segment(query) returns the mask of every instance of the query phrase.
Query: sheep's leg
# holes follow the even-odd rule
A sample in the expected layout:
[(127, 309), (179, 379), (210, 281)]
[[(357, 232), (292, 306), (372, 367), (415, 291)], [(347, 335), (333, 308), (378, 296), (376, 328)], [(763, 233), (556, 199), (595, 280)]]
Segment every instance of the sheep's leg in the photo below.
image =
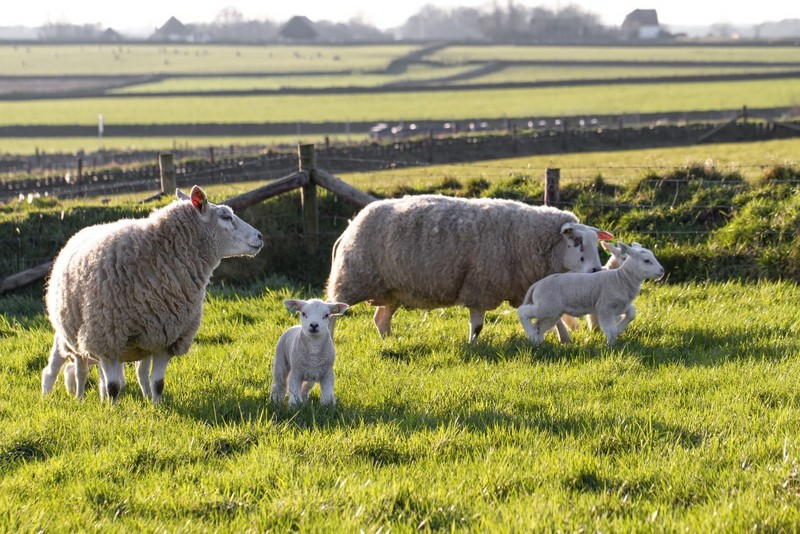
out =
[[(117, 359), (109, 359), (103, 358), (99, 360), (100, 370), (103, 375), (103, 386), (101, 386), (101, 400), (109, 400), (116, 405), (118, 398), (124, 384), (124, 371), (123, 364)], [(104, 389), (105, 395), (102, 394)]]
[(619, 334), (619, 331), (617, 327), (618, 316), (614, 314), (608, 315), (598, 315), (598, 320), (600, 328), (606, 337), (607, 343), (609, 346), (614, 344)]
[[(287, 390), (287, 382), (290, 371), (290, 365), (284, 355), (279, 343), (274, 361), (273, 368), (273, 383), (271, 388), (270, 397), (271, 402), (275, 404), (281, 404), (285, 397)], [(331, 320), (334, 319), (332, 315)]]
[(137, 378), (142, 394), (146, 400), (152, 400), (152, 390), (150, 384), (150, 378), (152, 362), (152, 358), (148, 356), (136, 362), (136, 368)]
[(485, 311), (472, 308), (470, 308), (470, 332), (469, 343), (474, 344), (477, 340), (478, 336), (482, 330), (484, 321)]
[(42, 371), (41, 386), (41, 392), (43, 396), (51, 392), (62, 366), (66, 363), (68, 356), (62, 352), (59, 342), (58, 336), (54, 336), (54, 339), (47, 365)]
[(537, 345), (543, 342), (545, 334), (559, 323), (559, 317), (539, 317), (532, 326), (535, 332), (533, 343)]
[(77, 386), (76, 371), (75, 367), (76, 365), (74, 361), (70, 360), (66, 364), (63, 369), (63, 374), (65, 387), (68, 393), (73, 396), (76, 396)]
[(321, 399), (320, 398), (322, 405), (331, 405), (335, 404), (334, 389), (333, 391), (334, 381), (334, 374), (333, 370), (331, 370), (323, 376), (320, 381)]
[(74, 396), (77, 398), (83, 398), (85, 393), (85, 387), (87, 382), (89, 369), (89, 364), (86, 359), (79, 357), (75, 357), (73, 361), (69, 363), (72, 367), (69, 373), (74, 373), (71, 379), (74, 386)]
[(384, 338), (392, 335), (391, 326), (391, 322), (393, 315), (397, 309), (395, 306), (377, 306), (373, 319), (375, 324), (382, 338)]
[(629, 304), (623, 313), (624, 317), (621, 318), (617, 324), (616, 327), (618, 334), (621, 334), (635, 317), (636, 313), (634, 306), (631, 304)]
[(162, 399), (165, 383), (165, 374), (168, 363), (172, 357), (166, 352), (162, 352), (151, 356), (152, 364), (150, 375), (150, 384), (151, 399), (153, 404), (158, 404)]
[(555, 325), (557, 330), (558, 336), (560, 341), (566, 344), (571, 342), (569, 333), (562, 320), (565, 317), (570, 317), (572, 316), (562, 316), (562, 318), (558, 319)]
[(290, 371), (288, 379), (288, 385), (289, 397), (288, 404), (290, 408), (295, 407), (303, 402), (302, 397), (302, 378), (296, 373), (291, 373)]
[(590, 314), (586, 316), (589, 330), (593, 330), (597, 328), (599, 323), (598, 324), (598, 320), (597, 315), (593, 314)]
[(576, 330), (579, 326), (578, 319), (575, 317), (564, 313), (561, 317), (561, 322), (570, 330)]

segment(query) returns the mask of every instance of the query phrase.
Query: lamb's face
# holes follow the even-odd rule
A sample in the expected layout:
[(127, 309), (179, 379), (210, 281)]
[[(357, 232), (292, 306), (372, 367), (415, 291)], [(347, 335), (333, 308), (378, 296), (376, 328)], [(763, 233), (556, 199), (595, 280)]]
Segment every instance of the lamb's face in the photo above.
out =
[(561, 229), (561, 234), (565, 244), (562, 259), (562, 267), (564, 271), (586, 273), (599, 271), (602, 267), (597, 249), (598, 237), (598, 230), (589, 226), (577, 223), (565, 223)]
[(329, 328), (330, 318), (335, 315), (339, 315), (347, 309), (348, 305), (341, 303), (330, 303), (324, 302), (318, 299), (312, 299), (307, 301), (295, 299), (286, 299), (283, 304), (291, 311), (300, 313), (301, 326), (304, 334), (314, 336), (329, 335)]
[(652, 252), (648, 248), (628, 246), (621, 242), (621, 246), (627, 257), (623, 266), (627, 269), (629, 269), (643, 279), (659, 279), (664, 276), (665, 270), (657, 260)]

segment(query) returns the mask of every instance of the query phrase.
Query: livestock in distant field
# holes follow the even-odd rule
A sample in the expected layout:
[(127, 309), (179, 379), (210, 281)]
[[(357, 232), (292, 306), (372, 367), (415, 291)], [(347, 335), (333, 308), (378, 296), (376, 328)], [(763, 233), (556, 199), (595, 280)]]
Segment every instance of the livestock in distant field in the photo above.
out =
[(305, 300), (287, 299), (283, 304), (291, 311), (300, 313), (302, 323), (286, 330), (279, 339), (276, 348), (273, 369), (273, 383), (270, 396), (272, 402), (277, 404), (282, 402), (288, 390), (290, 408), (307, 401), (310, 391), (317, 382), (320, 386), (321, 404), (335, 404), (333, 366), (335, 358), (335, 351), (329, 324), (332, 317), (340, 315), (349, 307), (346, 303), (336, 302), (324, 302), (318, 299)]
[(261, 233), (236, 216), (228, 206), (211, 204), (200, 187), (194, 185), (189, 196), (177, 190), (177, 200), (142, 219), (129, 219), (85, 228), (71, 238), (55, 260), (46, 289), (47, 312), (55, 333), (48, 364), (42, 372), (42, 395), (50, 392), (62, 366), (71, 359), (65, 382), (78, 398), (83, 396), (89, 362), (99, 363), (101, 396), (115, 402), (124, 384), (123, 362), (136, 361), (138, 381), (144, 396), (156, 403), (162, 399), (165, 371), (170, 358), (187, 353), (200, 325), (206, 288), (214, 270), (224, 257), (256, 255), (264, 245)]
[[(650, 250), (618, 243), (627, 258), (618, 269), (589, 273), (561, 273), (548, 276), (532, 285), (526, 293), (523, 303), (518, 309), (518, 315), (528, 339), (536, 346), (543, 341), (545, 333), (555, 326), (563, 314), (576, 316), (594, 313), (609, 345), (613, 344), (619, 335), (636, 316), (633, 300), (639, 293), (643, 280), (661, 278), (665, 271)], [(530, 323), (535, 318), (535, 323)]]
[(475, 342), (483, 326), (485, 312), (495, 308), (505, 300), (517, 307), (530, 284), (550, 274), (564, 271), (593, 272), (601, 269), (597, 246), (598, 234), (607, 239), (613, 236), (578, 222), (575, 214), (550, 207), (533, 207), (517, 201), (494, 199), (462, 199), (436, 195), (420, 195), (374, 202), (366, 206), (353, 220), (334, 245), (331, 270), (327, 283), (327, 300), (354, 304), (365, 301), (377, 306), (374, 321), (381, 336), (391, 335), (391, 318), (399, 307), (430, 309), (463, 304), (470, 312), (470, 342)]

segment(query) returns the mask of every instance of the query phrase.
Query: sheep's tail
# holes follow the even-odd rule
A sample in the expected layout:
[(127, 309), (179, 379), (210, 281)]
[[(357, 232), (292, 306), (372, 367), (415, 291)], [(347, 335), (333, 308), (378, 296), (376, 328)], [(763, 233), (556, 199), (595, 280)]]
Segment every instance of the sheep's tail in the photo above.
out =
[(331, 255), (331, 265), (335, 264), (334, 263), (338, 248), (342, 239), (343, 235), (340, 235), (336, 240), (333, 245)]
[(533, 292), (538, 282), (536, 282), (530, 286), (526, 294), (522, 304), (525, 305), (529, 304), (533, 304), (532, 297)]

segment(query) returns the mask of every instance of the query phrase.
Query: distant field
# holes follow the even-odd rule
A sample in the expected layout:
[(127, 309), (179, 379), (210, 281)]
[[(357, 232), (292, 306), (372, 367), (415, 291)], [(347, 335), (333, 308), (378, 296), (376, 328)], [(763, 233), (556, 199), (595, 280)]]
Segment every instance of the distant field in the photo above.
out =
[(391, 60), (417, 48), (413, 45), (350, 46), (288, 45), (253, 46), (237, 45), (138, 44), (113, 45), (109, 44), (93, 45), (0, 45), (0, 63), (3, 75), (115, 75), (135, 75), (139, 74), (271, 72), (366, 70), (384, 69)]
[(96, 123), (98, 114), (102, 114), (106, 124), (157, 124), (214, 122), (225, 123), (358, 121), (449, 120), (460, 118), (548, 116), (558, 112), (565, 115), (588, 114), (622, 114), (725, 109), (791, 106), (800, 106), (800, 79), (776, 81), (715, 82), (670, 84), (623, 84), (605, 87), (561, 87), (557, 88), (470, 90), (434, 92), (404, 92), (372, 94), (283, 95), (220, 97), (169, 97), (154, 99), (132, 97), (121, 99), (67, 99), (32, 101), (0, 101), (0, 125), (73, 124), (91, 125)]
[(449, 46), (425, 57), (430, 60), (451, 63), (461, 63), (467, 61), (490, 61), (494, 60), (519, 61), (555, 61), (639, 61), (643, 62), (664, 61), (717, 62), (800, 62), (800, 47), (734, 46), (677, 46), (673, 47), (589, 46), (531, 46), (491, 45), (489, 46)]

